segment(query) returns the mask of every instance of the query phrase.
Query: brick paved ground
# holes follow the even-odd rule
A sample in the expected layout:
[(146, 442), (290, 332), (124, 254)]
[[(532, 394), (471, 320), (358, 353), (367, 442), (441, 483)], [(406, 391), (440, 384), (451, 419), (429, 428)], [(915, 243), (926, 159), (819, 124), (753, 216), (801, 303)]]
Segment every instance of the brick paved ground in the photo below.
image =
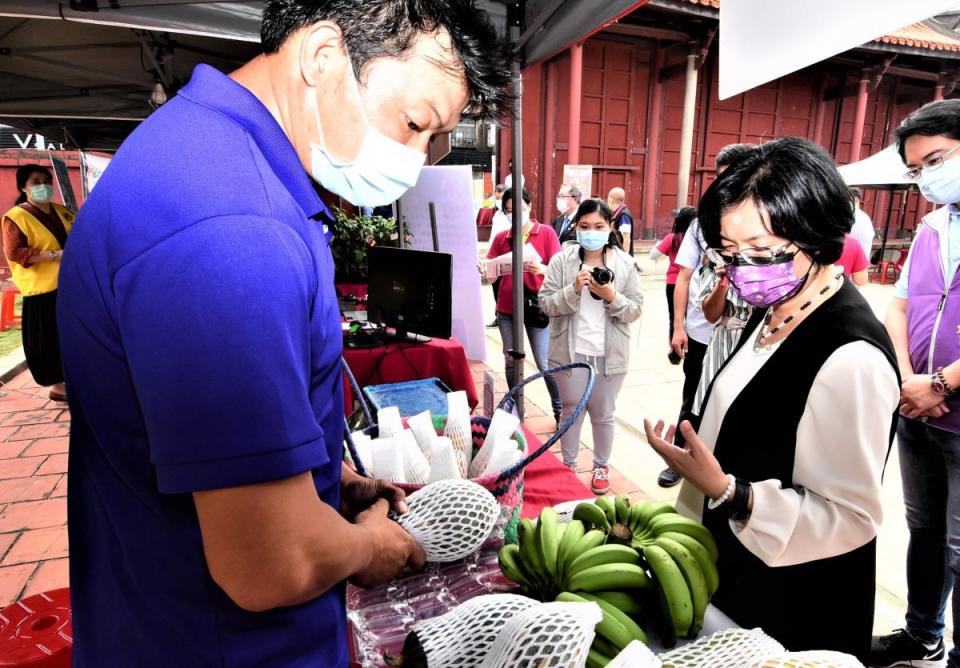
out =
[(0, 389), (0, 520), (0, 607), (25, 596), (65, 586), (68, 582), (68, 547), (66, 522), (67, 463), (69, 416), (66, 405), (48, 400), (47, 390), (36, 386), (28, 373), (22, 373)]
[[(0, 609), (22, 597), (68, 585), (68, 546), (66, 520), (67, 464), (69, 412), (64, 405), (48, 400), (46, 390), (35, 385), (27, 371), (0, 388), (0, 527)], [(543, 440), (553, 433), (554, 419), (528, 399), (526, 425)], [(615, 470), (611, 470), (611, 485), (614, 493), (628, 492), (642, 497), (636, 486)], [(589, 485), (591, 457), (585, 446), (579, 457), (580, 478)], [(486, 367), (481, 361), (470, 364), (480, 397)], [(501, 374), (496, 374), (498, 396), (506, 388)], [(551, 451), (559, 452), (559, 443)]]

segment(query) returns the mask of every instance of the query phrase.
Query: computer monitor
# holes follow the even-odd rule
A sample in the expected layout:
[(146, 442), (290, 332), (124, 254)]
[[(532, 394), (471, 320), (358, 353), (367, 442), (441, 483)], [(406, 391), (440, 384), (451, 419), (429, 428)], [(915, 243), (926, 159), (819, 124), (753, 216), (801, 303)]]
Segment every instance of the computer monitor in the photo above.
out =
[(407, 337), (411, 333), (441, 338), (450, 338), (452, 311), (452, 256), (446, 253), (378, 246), (368, 248), (368, 294), (367, 303), (368, 319), (396, 329), (396, 338), (408, 340), (424, 340)]

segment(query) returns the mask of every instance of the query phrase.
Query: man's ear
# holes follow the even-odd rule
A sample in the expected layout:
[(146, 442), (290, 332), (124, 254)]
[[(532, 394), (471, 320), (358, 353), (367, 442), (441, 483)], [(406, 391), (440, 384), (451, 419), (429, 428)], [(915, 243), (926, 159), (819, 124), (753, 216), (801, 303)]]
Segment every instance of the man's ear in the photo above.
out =
[(349, 60), (344, 47), (342, 31), (334, 21), (320, 21), (302, 29), (303, 35), (300, 42), (299, 55), (300, 72), (305, 84), (310, 87), (316, 87), (324, 81), (326, 75), (345, 60)]

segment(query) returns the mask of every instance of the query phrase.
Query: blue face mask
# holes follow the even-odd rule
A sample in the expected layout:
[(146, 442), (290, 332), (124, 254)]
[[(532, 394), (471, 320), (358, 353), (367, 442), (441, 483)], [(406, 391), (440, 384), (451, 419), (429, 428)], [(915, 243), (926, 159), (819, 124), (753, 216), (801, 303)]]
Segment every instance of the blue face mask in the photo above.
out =
[(610, 233), (605, 231), (591, 230), (577, 230), (577, 240), (583, 249), (590, 251), (597, 251), (602, 249), (609, 241)]

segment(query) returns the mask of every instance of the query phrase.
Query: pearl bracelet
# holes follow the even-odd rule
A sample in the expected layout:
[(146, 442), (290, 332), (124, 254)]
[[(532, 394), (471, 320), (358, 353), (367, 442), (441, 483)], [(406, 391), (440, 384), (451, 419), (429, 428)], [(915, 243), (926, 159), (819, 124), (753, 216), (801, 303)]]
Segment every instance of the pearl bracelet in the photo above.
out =
[(723, 494), (718, 499), (709, 499), (707, 506), (708, 510), (714, 510), (732, 498), (735, 492), (736, 484), (736, 478), (731, 474), (727, 474), (728, 484)]

